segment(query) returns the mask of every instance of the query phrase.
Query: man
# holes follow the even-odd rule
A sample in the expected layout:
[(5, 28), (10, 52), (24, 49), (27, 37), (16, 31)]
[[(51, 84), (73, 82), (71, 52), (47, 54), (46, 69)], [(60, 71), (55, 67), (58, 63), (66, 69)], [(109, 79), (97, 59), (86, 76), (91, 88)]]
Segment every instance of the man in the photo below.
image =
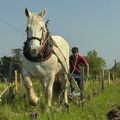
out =
[[(74, 79), (77, 83), (77, 84), (81, 91), (82, 87), (81, 82), (81, 70), (83, 66), (86, 66), (86, 76), (88, 80), (89, 74), (89, 65), (86, 59), (84, 59), (86, 58), (82, 56), (79, 52), (78, 48), (77, 47), (73, 47), (72, 50), (72, 54), (69, 59), (70, 69), (70, 74)], [(73, 79), (71, 79), (70, 82), (71, 92), (76, 91), (76, 89), (74, 85)]]

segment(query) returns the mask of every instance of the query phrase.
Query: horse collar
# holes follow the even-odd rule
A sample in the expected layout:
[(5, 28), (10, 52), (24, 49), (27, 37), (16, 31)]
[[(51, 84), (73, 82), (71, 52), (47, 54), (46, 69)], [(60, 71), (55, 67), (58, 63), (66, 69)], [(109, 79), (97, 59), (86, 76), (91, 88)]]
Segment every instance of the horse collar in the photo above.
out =
[(24, 43), (23, 52), (24, 57), (28, 60), (32, 62), (41, 62), (46, 60), (50, 58), (52, 54), (52, 46), (50, 37), (48, 36), (45, 44), (40, 51), (40, 55), (39, 53), (38, 56), (34, 57), (32, 57), (29, 51), (28, 46), (28, 41), (27, 41)]

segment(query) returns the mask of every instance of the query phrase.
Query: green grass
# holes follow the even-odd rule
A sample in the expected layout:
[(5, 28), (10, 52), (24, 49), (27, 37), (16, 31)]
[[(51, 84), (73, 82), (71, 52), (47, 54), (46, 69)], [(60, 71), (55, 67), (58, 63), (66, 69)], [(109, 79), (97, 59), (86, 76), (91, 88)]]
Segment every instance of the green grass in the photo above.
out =
[[(103, 92), (101, 90), (101, 84), (99, 83), (89, 83), (85, 92), (86, 101), (85, 102), (83, 108), (77, 104), (73, 101), (70, 101), (70, 105), (69, 112), (62, 104), (62, 110), (59, 112), (58, 113), (54, 112), (42, 112), (42, 107), (45, 103), (44, 96), (42, 96), (41, 101), (41, 102), (37, 111), (38, 113), (38, 118), (35, 120), (104, 120), (108, 119), (106, 117), (107, 112), (108, 112), (116, 105), (120, 102), (120, 93), (119, 95), (120, 89), (120, 80), (119, 82), (115, 82), (110, 85), (108, 85), (106, 81), (105, 86), (105, 88)], [(0, 102), (0, 120), (30, 120), (30, 113), (34, 111), (36, 109), (32, 106), (30, 106), (28, 102), (24, 100), (23, 95), (24, 97), (25, 89), (20, 85), (17, 87), (19, 88), (18, 92), (15, 96), (13, 100), (9, 103), (8, 104), (6, 99), (7, 93), (4, 94), (4, 96), (2, 96), (2, 102)], [(39, 95), (38, 93), (41, 93), (42, 90), (43, 89), (38, 87), (39, 82), (35, 82), (34, 84), (36, 89), (35, 89), (37, 93)], [(2, 91), (7, 86), (4, 84), (0, 84), (0, 91)], [(100, 94), (96, 94), (95, 98), (92, 93), (94, 91), (96, 92), (98, 89), (99, 93)], [(91, 94), (91, 100), (89, 100), (88, 101), (87, 96)], [(59, 103), (58, 106), (59, 107), (60, 107)], [(33, 120), (32, 118), (31, 120)]]

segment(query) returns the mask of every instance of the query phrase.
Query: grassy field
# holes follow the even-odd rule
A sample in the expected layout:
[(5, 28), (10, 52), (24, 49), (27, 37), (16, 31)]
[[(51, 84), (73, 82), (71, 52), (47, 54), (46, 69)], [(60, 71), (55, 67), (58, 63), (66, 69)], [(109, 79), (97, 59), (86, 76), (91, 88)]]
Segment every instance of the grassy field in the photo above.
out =
[[(85, 102), (83, 108), (73, 100), (73, 101), (68, 102), (70, 103), (70, 107), (68, 111), (62, 104), (57, 104), (58, 109), (59, 108), (62, 107), (60, 112), (42, 112), (43, 105), (45, 104), (44, 100), (44, 96), (42, 96), (41, 101), (41, 102), (39, 105), (37, 110), (38, 116), (36, 119), (34, 119), (30, 117), (30, 113), (34, 112), (35, 108), (34, 107), (29, 105), (29, 104), (25, 99), (24, 97), (25, 91), (24, 87), (20, 84), (19, 86), (18, 84), (18, 93), (12, 98), (15, 98), (11, 101), (7, 102), (7, 92), (3, 95), (1, 100), (0, 103), (0, 120), (105, 120), (107, 119), (106, 115), (108, 111), (109, 111), (116, 105), (120, 102), (120, 80), (109, 85), (106, 83), (105, 82), (104, 91), (101, 91), (101, 85), (98, 83), (89, 83), (85, 92)], [(38, 82), (34, 83), (36, 90), (36, 91), (39, 97), (39, 95), (38, 93), (41, 93), (42, 89), (43, 88), (38, 87)], [(7, 84), (0, 84), (0, 91), (2, 91), (5, 89), (6, 85)]]

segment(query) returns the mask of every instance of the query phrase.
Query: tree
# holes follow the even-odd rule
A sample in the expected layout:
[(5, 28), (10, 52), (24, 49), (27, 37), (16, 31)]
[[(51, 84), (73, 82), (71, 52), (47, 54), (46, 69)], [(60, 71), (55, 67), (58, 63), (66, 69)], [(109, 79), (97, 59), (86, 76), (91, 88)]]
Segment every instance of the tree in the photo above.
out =
[(115, 76), (115, 78), (119, 78), (120, 80), (120, 62), (116, 62), (116, 61), (115, 59), (115, 63), (111, 70), (111, 71)]
[(12, 56), (13, 54), (12, 59), (14, 63), (17, 67), (21, 67), (22, 65), (22, 60), (21, 62), (22, 54), (22, 49), (20, 48), (16, 49), (12, 49)]
[[(13, 63), (12, 68), (12, 74), (14, 74), (14, 71), (17, 70), (19, 74), (20, 72), (21, 74), (22, 64), (22, 59), (21, 61), (22, 57), (22, 49), (20, 48), (16, 49), (12, 49), (12, 56), (13, 54), (12, 59)], [(19, 75), (18, 74), (18, 76), (19, 76)], [(14, 79), (14, 78), (13, 77), (13, 79)], [(20, 78), (19, 77), (19, 79), (20, 79)]]
[(90, 75), (92, 78), (96, 78), (96, 74), (98, 77), (100, 75), (102, 71), (106, 66), (105, 60), (103, 58), (99, 57), (96, 51), (97, 50), (92, 50), (88, 52), (87, 55), (88, 56), (85, 56), (89, 64), (90, 68)]
[(22, 51), (19, 47), (18, 49), (12, 49), (12, 56), (5, 56), (1, 57), (0, 64), (0, 72), (5, 76), (9, 76), (9, 73), (10, 63), (14, 64), (13, 65), (14, 69), (18, 69), (16, 70), (21, 71), (22, 63), (21, 59), (22, 55)]
[(12, 61), (12, 57), (4, 56), (2, 57), (1, 58), (0, 67), (0, 71), (3, 75), (4, 76), (8, 76), (9, 75), (9, 71), (10, 61)]
[(16, 49), (12, 49), (12, 53), (13, 55), (12, 58), (13, 56), (13, 61), (19, 63), (21, 63), (22, 53), (22, 49), (20, 48)]

